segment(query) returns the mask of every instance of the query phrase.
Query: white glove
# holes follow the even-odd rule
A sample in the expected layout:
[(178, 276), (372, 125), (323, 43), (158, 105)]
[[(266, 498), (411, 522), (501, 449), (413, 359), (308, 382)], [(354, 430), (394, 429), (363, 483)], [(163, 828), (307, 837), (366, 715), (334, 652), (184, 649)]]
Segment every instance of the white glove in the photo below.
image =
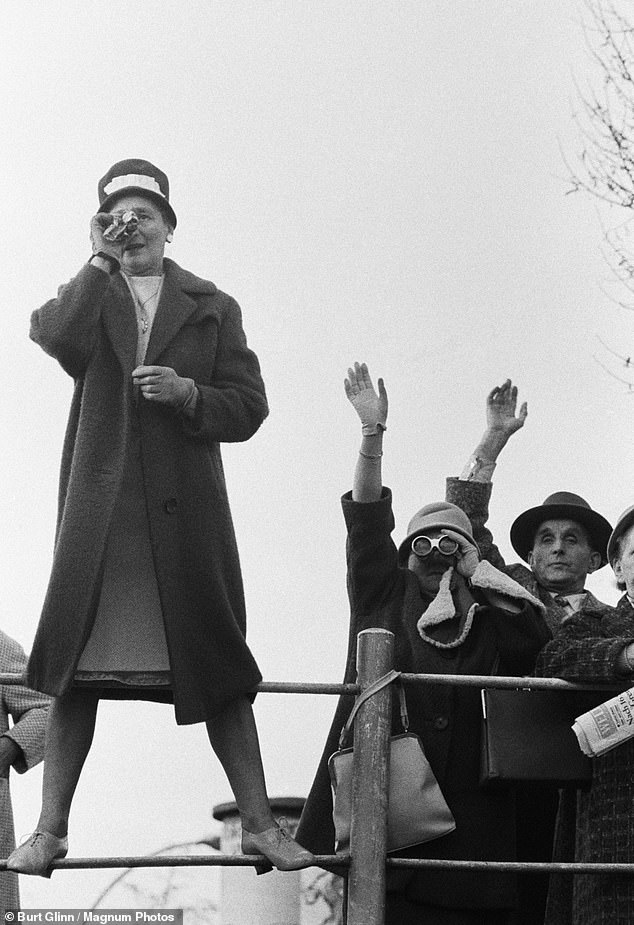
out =
[(388, 407), (387, 393), (382, 378), (378, 379), (379, 395), (374, 389), (366, 364), (355, 363), (354, 368), (348, 368), (348, 377), (344, 382), (346, 394), (362, 422), (362, 435), (374, 435), (386, 429), (386, 423)]

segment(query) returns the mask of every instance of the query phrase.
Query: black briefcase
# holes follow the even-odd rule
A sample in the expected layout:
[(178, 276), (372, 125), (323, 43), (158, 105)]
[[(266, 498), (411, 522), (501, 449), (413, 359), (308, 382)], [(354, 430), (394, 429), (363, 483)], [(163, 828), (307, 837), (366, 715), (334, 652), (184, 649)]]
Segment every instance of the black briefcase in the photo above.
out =
[(482, 689), (481, 786), (509, 785), (513, 783), (530, 782), (560, 787), (582, 787), (590, 783), (592, 773), (591, 760), (581, 750), (572, 728), (576, 716), (585, 711), (582, 700), (577, 692), (506, 689)]

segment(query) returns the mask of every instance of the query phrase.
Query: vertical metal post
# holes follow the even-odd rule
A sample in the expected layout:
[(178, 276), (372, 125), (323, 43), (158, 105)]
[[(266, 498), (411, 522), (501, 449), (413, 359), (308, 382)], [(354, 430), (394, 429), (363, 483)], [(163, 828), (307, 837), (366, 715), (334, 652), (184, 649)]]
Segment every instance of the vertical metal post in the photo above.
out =
[[(389, 763), (389, 746), (391, 727), (391, 707), (392, 691), (390, 685), (369, 699), (360, 709), (354, 724), (352, 811), (350, 844), (351, 856), (347, 910), (347, 925), (383, 925), (385, 912), (385, 900)], [(391, 632), (377, 628), (363, 631), (357, 636), (357, 675), (361, 690), (392, 669), (394, 657), (394, 636)]]

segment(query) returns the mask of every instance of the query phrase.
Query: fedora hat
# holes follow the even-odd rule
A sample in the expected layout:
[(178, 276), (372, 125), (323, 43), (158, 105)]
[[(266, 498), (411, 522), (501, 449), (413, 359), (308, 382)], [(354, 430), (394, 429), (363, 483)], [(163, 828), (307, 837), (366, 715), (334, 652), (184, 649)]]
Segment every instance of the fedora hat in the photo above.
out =
[(512, 546), (524, 561), (528, 561), (528, 556), (532, 548), (536, 531), (544, 521), (561, 519), (573, 521), (582, 525), (588, 532), (593, 549), (601, 554), (601, 566), (607, 563), (607, 545), (612, 529), (608, 521), (601, 515), (593, 510), (585, 499), (571, 492), (559, 491), (548, 496), (541, 505), (531, 508), (520, 514), (511, 526), (510, 535)]
[(631, 526), (634, 525), (634, 505), (626, 509), (620, 516), (609, 538), (607, 546), (607, 554), (608, 560), (612, 565), (618, 554), (618, 541)]
[(451, 530), (463, 536), (479, 551), (478, 547), (472, 535), (472, 525), (466, 514), (457, 506), (445, 501), (430, 503), (420, 509), (412, 518), (408, 525), (406, 538), (401, 542), (398, 551), (399, 563), (404, 565), (409, 557), (412, 540), (417, 536), (431, 530)]
[(166, 174), (146, 160), (133, 158), (120, 161), (113, 165), (98, 183), (99, 212), (109, 212), (117, 199), (135, 193), (143, 195), (157, 204), (172, 227), (176, 227), (177, 220), (174, 211), (169, 203), (169, 182)]

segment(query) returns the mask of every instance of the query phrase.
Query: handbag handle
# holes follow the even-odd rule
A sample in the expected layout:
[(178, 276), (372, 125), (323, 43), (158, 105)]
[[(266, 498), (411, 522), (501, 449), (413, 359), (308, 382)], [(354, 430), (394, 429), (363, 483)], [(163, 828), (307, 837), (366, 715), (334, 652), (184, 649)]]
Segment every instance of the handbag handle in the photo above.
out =
[(368, 686), (357, 698), (349, 716), (345, 724), (342, 729), (339, 740), (339, 749), (343, 748), (346, 740), (352, 728), (353, 723), (357, 713), (360, 708), (368, 699), (391, 683), (396, 682), (399, 695), (400, 714), (401, 722), (404, 732), (407, 732), (409, 728), (409, 719), (407, 709), (404, 687), (400, 680), (401, 672), (395, 670), (391, 670)]

